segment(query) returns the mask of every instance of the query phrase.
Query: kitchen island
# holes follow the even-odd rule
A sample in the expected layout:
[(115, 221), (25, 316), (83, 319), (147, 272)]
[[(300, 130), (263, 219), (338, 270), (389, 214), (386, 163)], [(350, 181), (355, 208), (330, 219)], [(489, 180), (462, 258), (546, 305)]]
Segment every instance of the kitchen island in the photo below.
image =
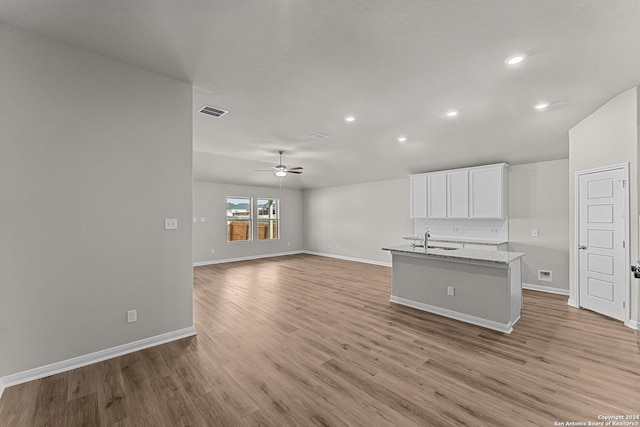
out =
[(410, 245), (402, 245), (382, 248), (392, 253), (392, 289), (390, 301), (396, 303), (474, 324), (505, 333), (511, 333), (513, 324), (519, 319), (522, 303), (521, 258), (526, 254), (515, 252), (474, 249), (423, 248)]

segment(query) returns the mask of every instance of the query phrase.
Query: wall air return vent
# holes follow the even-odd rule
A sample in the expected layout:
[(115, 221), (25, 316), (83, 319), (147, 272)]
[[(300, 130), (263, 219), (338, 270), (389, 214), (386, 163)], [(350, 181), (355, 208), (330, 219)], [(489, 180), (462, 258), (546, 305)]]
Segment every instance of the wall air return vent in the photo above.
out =
[(228, 111), (206, 105), (201, 108), (200, 112), (206, 114), (216, 117), (220, 117), (226, 114)]

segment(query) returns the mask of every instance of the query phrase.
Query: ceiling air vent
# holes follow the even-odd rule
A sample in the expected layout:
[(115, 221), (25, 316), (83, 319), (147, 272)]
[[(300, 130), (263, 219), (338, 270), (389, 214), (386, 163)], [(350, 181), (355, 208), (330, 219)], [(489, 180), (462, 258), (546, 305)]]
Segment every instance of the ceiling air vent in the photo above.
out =
[(205, 105), (200, 111), (202, 113), (210, 115), (216, 117), (220, 117), (226, 114), (228, 111), (213, 107)]

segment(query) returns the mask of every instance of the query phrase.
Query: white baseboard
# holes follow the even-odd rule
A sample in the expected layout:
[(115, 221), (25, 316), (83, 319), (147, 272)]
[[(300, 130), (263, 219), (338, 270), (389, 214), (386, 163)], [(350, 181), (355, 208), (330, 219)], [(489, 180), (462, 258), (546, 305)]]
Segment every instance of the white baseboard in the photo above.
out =
[(552, 287), (526, 283), (522, 282), (522, 288), (525, 289), (543, 292), (564, 295), (569, 296), (569, 289), (563, 289)]
[(382, 266), (390, 267), (393, 265), (389, 262), (384, 262), (366, 259), (345, 256), (332, 254), (316, 252), (312, 251), (308, 251), (304, 250), (303, 253), (312, 255), (321, 256), (339, 259), (344, 260), (364, 263)]
[(575, 308), (579, 308), (575, 299), (569, 298), (567, 304), (568, 305)]
[[(391, 302), (428, 312), (479, 326), (498, 331), (509, 335), (513, 330), (512, 327), (515, 322), (504, 324), (470, 315), (431, 305), (391, 295), (390, 300)], [(515, 321), (519, 320), (519, 316)]]
[(16, 385), (85, 366), (148, 348), (180, 339), (196, 335), (196, 331), (194, 326), (163, 334), (118, 346), (51, 364), (10, 375), (0, 378), (0, 396), (4, 388)]
[(215, 260), (196, 262), (192, 263), (194, 267), (224, 263), (241, 261), (252, 260), (264, 258), (276, 257), (281, 256), (292, 255), (304, 253), (304, 251), (288, 251), (290, 252), (273, 253), (248, 256)]
[[(638, 321), (633, 320), (629, 320), (625, 322), (625, 326), (635, 330), (640, 331), (640, 322)], [(1, 383), (0, 385), (1, 387)]]

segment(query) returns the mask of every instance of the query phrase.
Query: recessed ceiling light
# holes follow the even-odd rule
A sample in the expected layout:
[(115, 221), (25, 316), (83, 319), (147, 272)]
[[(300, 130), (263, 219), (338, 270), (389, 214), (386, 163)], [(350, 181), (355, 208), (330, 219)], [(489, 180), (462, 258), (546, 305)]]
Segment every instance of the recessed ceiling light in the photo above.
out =
[(457, 110), (449, 110), (446, 114), (447, 117), (454, 117), (458, 115), (459, 113), (459, 111)]
[(505, 63), (509, 65), (514, 65), (518, 64), (522, 62), (526, 59), (526, 54), (517, 54), (509, 57), (505, 60)]
[(539, 111), (544, 110), (551, 105), (547, 102), (540, 102), (534, 106), (535, 109)]
[(351, 122), (355, 121), (355, 117), (353, 116), (347, 116), (346, 118), (345, 116), (345, 121), (350, 122)]
[(402, 137), (398, 137), (397, 140), (399, 143), (403, 143), (407, 141), (407, 138), (404, 136), (400, 136)]

